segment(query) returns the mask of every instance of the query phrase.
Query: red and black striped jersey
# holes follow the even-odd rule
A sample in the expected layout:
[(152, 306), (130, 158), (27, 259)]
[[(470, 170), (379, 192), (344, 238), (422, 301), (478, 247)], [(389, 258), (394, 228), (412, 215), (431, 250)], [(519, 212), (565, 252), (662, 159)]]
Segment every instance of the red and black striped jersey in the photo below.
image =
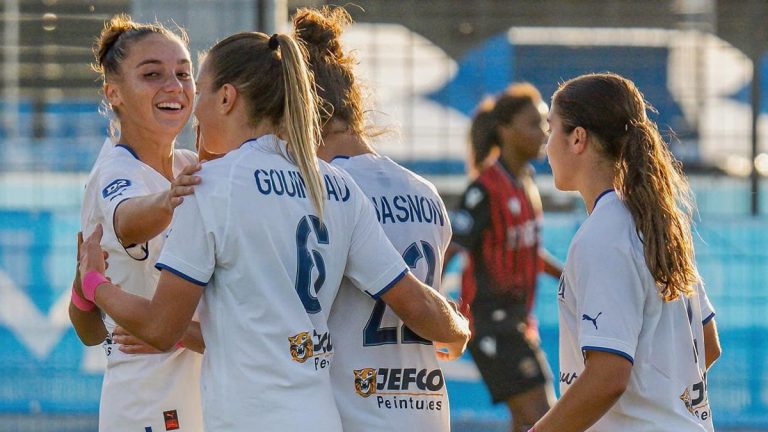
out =
[(529, 314), (533, 304), (537, 275), (542, 269), (542, 262), (539, 255), (542, 209), (531, 199), (532, 193), (538, 204), (538, 195), (532, 180), (520, 181), (511, 174), (501, 162), (497, 162), (482, 172), (464, 193), (459, 210), (453, 214), (454, 241), (468, 250), (469, 260), (462, 278), (462, 303), (469, 305), (475, 320), (486, 318), (496, 321), (506, 321), (492, 316), (480, 318), (478, 314), (489, 315), (502, 310), (504, 314), (511, 312), (519, 319), (524, 319)]

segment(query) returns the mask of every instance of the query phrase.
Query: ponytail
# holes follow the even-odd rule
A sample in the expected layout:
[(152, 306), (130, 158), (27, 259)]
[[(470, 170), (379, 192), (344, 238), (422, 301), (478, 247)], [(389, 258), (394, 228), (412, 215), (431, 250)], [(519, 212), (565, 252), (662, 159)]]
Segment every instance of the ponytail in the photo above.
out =
[(285, 88), (284, 98), (283, 124), (288, 136), (288, 143), (300, 172), (306, 181), (313, 203), (321, 219), (323, 211), (324, 197), (322, 180), (318, 165), (316, 152), (321, 139), (321, 131), (315, 93), (312, 78), (305, 61), (303, 50), (293, 39), (286, 35), (276, 35), (282, 53), (283, 65), (283, 84)]
[(690, 188), (679, 163), (664, 144), (654, 123), (646, 118), (642, 121), (629, 123), (625, 142), (619, 155), (615, 185), (632, 215), (644, 245), (645, 262), (657, 283), (661, 297), (668, 301), (673, 300), (682, 295), (692, 295), (694, 285), (699, 279), (695, 266), (691, 230), (693, 204)]
[(307, 66), (302, 48), (289, 35), (277, 34), (270, 37), (262, 33), (252, 32), (242, 32), (230, 36), (214, 45), (205, 56), (205, 63), (213, 75), (212, 85), (215, 90), (228, 83), (236, 87), (239, 94), (243, 95), (249, 120), (254, 126), (266, 120), (276, 128), (286, 131), (288, 149), (308, 188), (310, 197), (317, 212), (322, 217), (324, 198), (324, 189), (316, 155), (317, 148), (322, 139), (313, 78)]
[(692, 194), (679, 162), (672, 155), (654, 123), (647, 117), (646, 110), (652, 109), (634, 83), (616, 74), (602, 73), (583, 75), (563, 83), (553, 96), (553, 104), (567, 133), (578, 127), (586, 128), (594, 137), (600, 152), (615, 164), (616, 172), (614, 186), (630, 212), (643, 245), (645, 262), (656, 283), (661, 297), (668, 302), (682, 296), (690, 296), (700, 279), (696, 269), (691, 230), (693, 203)]

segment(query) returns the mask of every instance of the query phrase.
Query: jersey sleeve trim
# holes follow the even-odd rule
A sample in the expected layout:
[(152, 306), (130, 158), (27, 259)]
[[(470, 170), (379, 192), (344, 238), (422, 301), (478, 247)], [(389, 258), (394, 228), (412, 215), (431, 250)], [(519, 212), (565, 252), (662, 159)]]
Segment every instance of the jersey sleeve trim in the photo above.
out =
[(392, 288), (409, 273), (409, 269), (405, 269), (383, 288), (375, 294), (373, 294), (366, 290), (366, 292), (373, 298), (377, 300)]
[(114, 207), (111, 217), (112, 221), (111, 226), (112, 224), (112, 230), (115, 237), (123, 249), (126, 249), (126, 245), (122, 241), (119, 236), (117, 231), (117, 227), (115, 223), (116, 221), (116, 215), (119, 207), (126, 201), (132, 198), (134, 198), (131, 196), (125, 197), (118, 202)]
[(713, 312), (702, 321), (702, 325), (705, 325), (709, 323), (714, 318), (716, 314)]
[(634, 364), (634, 360), (632, 356), (622, 351), (614, 349), (602, 347), (588, 346), (582, 346), (582, 352), (591, 351), (604, 352), (617, 355), (627, 359), (630, 363)]
[(592, 335), (583, 335), (579, 338), (579, 342), (582, 347), (582, 351), (586, 351), (590, 350), (597, 351), (609, 352), (620, 355), (626, 358), (631, 362), (633, 362), (633, 355), (635, 352), (636, 347), (635, 347), (623, 340), (607, 337), (603, 337)]
[(207, 282), (203, 282), (188, 275), (168, 265), (159, 262), (155, 264), (156, 268), (161, 271), (166, 270), (196, 285), (203, 287), (207, 287)]

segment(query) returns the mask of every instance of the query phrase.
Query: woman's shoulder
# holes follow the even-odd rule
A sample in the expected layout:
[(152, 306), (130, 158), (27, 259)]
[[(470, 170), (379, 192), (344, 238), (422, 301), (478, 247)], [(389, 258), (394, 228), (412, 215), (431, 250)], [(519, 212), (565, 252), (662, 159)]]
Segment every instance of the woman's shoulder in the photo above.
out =
[(186, 166), (194, 164), (198, 162), (198, 154), (188, 149), (178, 149), (178, 148), (174, 150), (174, 157), (179, 159), (182, 162), (183, 166)]
[(637, 230), (631, 214), (624, 203), (614, 195), (603, 198), (604, 202), (600, 202), (582, 225), (573, 241), (574, 249), (600, 249), (604, 251), (629, 250), (634, 247), (633, 237), (637, 237)]

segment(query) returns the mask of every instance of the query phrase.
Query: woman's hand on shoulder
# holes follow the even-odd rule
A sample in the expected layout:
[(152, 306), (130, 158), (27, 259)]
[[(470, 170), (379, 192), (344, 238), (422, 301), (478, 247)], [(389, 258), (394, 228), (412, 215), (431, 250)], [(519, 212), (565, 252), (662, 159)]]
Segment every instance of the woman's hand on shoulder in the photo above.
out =
[(200, 184), (201, 178), (194, 174), (201, 169), (201, 165), (199, 162), (185, 167), (173, 181), (169, 189), (166, 193), (166, 207), (172, 211), (183, 202), (183, 197), (194, 193), (194, 186)]

